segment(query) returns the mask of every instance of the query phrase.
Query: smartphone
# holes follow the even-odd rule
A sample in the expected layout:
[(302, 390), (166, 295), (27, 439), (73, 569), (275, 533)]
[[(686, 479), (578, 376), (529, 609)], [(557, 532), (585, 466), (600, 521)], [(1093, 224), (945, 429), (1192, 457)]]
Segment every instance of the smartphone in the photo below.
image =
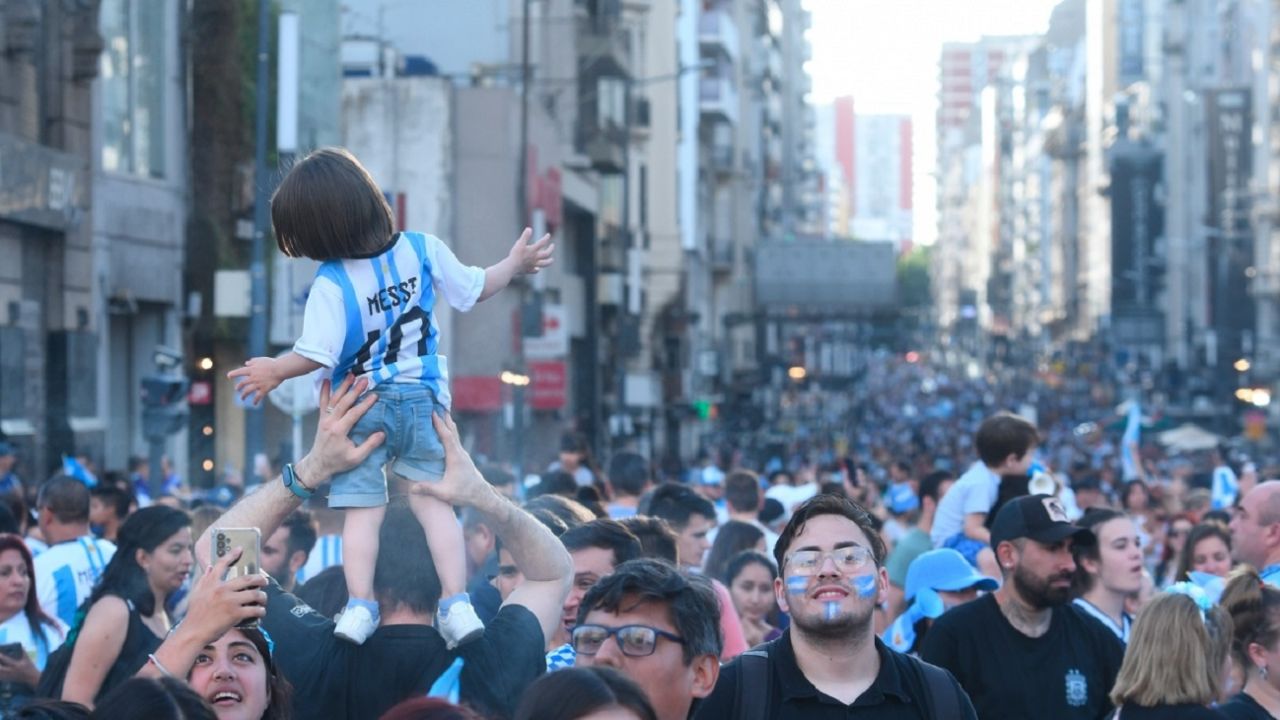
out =
[[(260, 571), (261, 534), (258, 528), (215, 528), (211, 537), (213, 561), (216, 562), (236, 548), (242, 548), (242, 555), (230, 567), (224, 580), (250, 574), (256, 574)], [(258, 620), (254, 618), (241, 623), (238, 627), (247, 628), (258, 628)]]
[(26, 651), (20, 643), (6, 643), (0, 645), (0, 653), (15, 660), (19, 660), (26, 655)]

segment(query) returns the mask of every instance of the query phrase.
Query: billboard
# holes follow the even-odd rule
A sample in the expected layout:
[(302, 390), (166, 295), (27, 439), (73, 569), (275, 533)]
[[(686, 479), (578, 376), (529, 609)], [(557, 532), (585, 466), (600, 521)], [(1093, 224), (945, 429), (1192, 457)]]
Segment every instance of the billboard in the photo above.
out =
[(789, 306), (836, 312), (877, 310), (894, 307), (897, 303), (896, 268), (897, 254), (896, 243), (888, 241), (873, 242), (815, 239), (761, 241), (756, 250), (756, 301), (762, 305)]

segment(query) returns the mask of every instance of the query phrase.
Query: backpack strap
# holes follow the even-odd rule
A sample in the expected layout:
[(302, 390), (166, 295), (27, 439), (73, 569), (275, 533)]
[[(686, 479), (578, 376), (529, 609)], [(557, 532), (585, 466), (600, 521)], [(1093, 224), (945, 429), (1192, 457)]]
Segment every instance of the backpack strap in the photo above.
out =
[(769, 674), (770, 662), (769, 651), (771, 643), (764, 643), (737, 656), (740, 670), (732, 717), (738, 720), (765, 720), (770, 704), (770, 681)]
[(960, 699), (958, 685), (950, 675), (944, 669), (913, 657), (927, 689), (930, 701), (932, 718), (936, 720), (961, 720), (962, 716), (961, 711), (963, 704)]

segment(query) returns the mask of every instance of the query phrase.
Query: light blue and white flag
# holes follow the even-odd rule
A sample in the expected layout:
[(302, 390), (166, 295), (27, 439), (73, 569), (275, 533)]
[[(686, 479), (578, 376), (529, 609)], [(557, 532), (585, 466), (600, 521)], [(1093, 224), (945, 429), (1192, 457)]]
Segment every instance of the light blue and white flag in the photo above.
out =
[(1137, 451), (1140, 442), (1141, 422), (1141, 407), (1137, 400), (1131, 400), (1129, 406), (1127, 422), (1122, 440), (1122, 461), (1123, 479), (1127, 481), (1141, 478), (1139, 460)]

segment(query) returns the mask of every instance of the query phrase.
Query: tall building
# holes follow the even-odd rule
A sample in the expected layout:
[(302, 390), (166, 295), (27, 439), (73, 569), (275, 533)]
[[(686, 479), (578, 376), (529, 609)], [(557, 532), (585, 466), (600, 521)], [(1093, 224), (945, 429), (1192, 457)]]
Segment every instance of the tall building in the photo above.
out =
[(108, 333), (104, 284), (99, 273), (107, 261), (105, 250), (94, 250), (93, 172), (100, 165), (93, 155), (94, 79), (98, 76), (103, 42), (99, 27), (99, 2), (79, 3), (5, 3), (0, 11), (4, 32), (0, 42), (0, 168), (3, 172), (0, 208), (0, 433), (18, 448), (19, 471), (29, 483), (42, 481), (58, 464), (60, 454), (83, 452), (96, 459), (105, 447), (107, 383), (112, 379), (102, 370), (101, 353)]
[(827, 186), (827, 228), (832, 235), (867, 240), (890, 240), (905, 252), (910, 249), (912, 242), (913, 151), (913, 125), (910, 116), (885, 114), (856, 114), (852, 96), (836, 98), (830, 106), (817, 109), (819, 133), (830, 133), (818, 139), (819, 156), (824, 157), (829, 164), (824, 170)]

